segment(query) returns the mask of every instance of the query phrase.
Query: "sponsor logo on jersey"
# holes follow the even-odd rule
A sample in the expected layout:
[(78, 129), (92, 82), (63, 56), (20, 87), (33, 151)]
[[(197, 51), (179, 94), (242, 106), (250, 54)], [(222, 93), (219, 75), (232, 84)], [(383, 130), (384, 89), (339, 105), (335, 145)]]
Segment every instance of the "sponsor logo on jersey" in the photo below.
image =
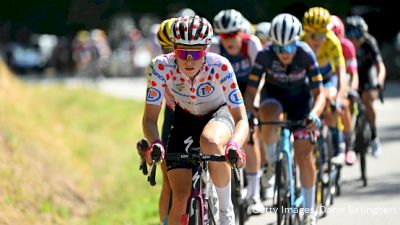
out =
[(148, 102), (153, 102), (158, 101), (161, 97), (161, 92), (155, 88), (151, 87), (149, 89), (148, 87), (147, 93), (147, 97), (146, 97)]
[(238, 88), (237, 88), (233, 90), (229, 93), (228, 97), (230, 102), (234, 103), (235, 104), (241, 104), (243, 103), (243, 99), (241, 94)]
[(222, 84), (227, 80), (231, 78), (233, 78), (231, 77), (235, 74), (231, 72), (228, 74), (228, 75), (221, 79), (221, 84)]
[(205, 83), (200, 84), (197, 90), (197, 96), (202, 97), (206, 97), (210, 95), (214, 92), (215, 88), (215, 87), (210, 84), (212, 83), (207, 82)]
[(185, 88), (185, 83), (178, 83), (180, 84), (176, 84), (176, 87), (179, 92), (183, 92)]
[(166, 82), (166, 79), (161, 75), (155, 71), (153, 71), (153, 74), (160, 80), (164, 82)]

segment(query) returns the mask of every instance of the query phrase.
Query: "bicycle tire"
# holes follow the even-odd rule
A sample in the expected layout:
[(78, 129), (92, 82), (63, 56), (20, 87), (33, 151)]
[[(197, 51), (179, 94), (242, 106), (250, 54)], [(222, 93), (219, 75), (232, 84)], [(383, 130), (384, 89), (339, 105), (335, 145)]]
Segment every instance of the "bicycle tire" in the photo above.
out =
[(290, 212), (288, 212), (288, 210), (290, 206), (290, 196), (289, 185), (287, 179), (288, 169), (286, 168), (287, 164), (284, 156), (283, 158), (277, 161), (279, 162), (276, 162), (276, 180), (277, 202), (277, 224), (280, 225), (286, 225), (290, 224)]
[(367, 181), (366, 162), (366, 158), (367, 150), (369, 146), (370, 134), (370, 130), (367, 119), (365, 113), (366, 112), (362, 109), (361, 109), (356, 121), (356, 130), (355, 149), (358, 154), (359, 154), (360, 160), (360, 164), (361, 178), (364, 187), (367, 186)]
[(203, 224), (202, 219), (202, 215), (201, 202), (196, 198), (192, 198), (190, 201), (188, 211), (189, 218), (189, 222), (188, 225), (201, 225)]
[(237, 185), (232, 174), (231, 179), (231, 184), (232, 188), (231, 197), (234, 209), (235, 217), (235, 225), (244, 225), (245, 222), (247, 217), (247, 211), (245, 206), (245, 202), (244, 199), (242, 199), (240, 191), (241, 191), (241, 187)]

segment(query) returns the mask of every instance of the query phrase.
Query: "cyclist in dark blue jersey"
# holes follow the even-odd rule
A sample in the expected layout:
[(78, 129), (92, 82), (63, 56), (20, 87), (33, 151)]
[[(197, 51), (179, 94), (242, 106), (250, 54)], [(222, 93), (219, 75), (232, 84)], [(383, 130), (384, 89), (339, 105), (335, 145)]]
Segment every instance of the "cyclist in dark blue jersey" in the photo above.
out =
[[(316, 170), (313, 158), (312, 151), (313, 147), (309, 140), (309, 129), (316, 129), (322, 125), (319, 116), (323, 111), (325, 100), (323, 93), (322, 76), (318, 68), (316, 57), (311, 48), (305, 43), (299, 40), (299, 35), (302, 30), (301, 22), (295, 17), (287, 13), (278, 15), (272, 20), (270, 36), (272, 44), (268, 46), (257, 55), (256, 61), (248, 80), (248, 85), (245, 96), (245, 104), (253, 101), (261, 78), (265, 73), (265, 83), (262, 89), (261, 94), (260, 109), (258, 113), (262, 121), (270, 121), (283, 120), (284, 112), (289, 120), (302, 120), (308, 117), (313, 122), (307, 126), (307, 129), (300, 128), (293, 131), (295, 140), (294, 143), (296, 161), (299, 165), (305, 211), (310, 213), (306, 215), (307, 219), (315, 222), (314, 209)], [(261, 126), (261, 138), (270, 155), (270, 160), (277, 158), (272, 154), (276, 152), (276, 148), (279, 135), (277, 126)], [(251, 110), (255, 113), (251, 104), (246, 104), (247, 110)]]

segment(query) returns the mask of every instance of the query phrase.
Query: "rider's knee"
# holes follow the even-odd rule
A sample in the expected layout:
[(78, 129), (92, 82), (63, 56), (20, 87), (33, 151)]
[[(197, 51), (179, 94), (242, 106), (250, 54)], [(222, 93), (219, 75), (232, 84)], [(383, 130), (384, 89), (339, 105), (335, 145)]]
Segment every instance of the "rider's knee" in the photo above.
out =
[(213, 150), (217, 149), (222, 148), (225, 143), (223, 143), (223, 140), (217, 136), (213, 135), (209, 133), (203, 133), (200, 138), (200, 144), (201, 148), (205, 153), (209, 153), (213, 152)]

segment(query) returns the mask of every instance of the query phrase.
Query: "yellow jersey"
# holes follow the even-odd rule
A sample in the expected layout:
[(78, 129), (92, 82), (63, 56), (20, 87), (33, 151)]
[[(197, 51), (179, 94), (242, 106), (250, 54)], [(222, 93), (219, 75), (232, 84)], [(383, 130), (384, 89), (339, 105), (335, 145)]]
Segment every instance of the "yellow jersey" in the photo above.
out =
[[(318, 63), (320, 67), (320, 71), (324, 78), (328, 77), (334, 73), (336, 66), (341, 66), (345, 67), (345, 61), (344, 57), (342, 53), (342, 48), (341, 43), (339, 39), (333, 32), (334, 31), (329, 30), (326, 34), (326, 39), (319, 50), (316, 54)], [(302, 40), (308, 43), (307, 37), (307, 33), (303, 32), (301, 36)]]

